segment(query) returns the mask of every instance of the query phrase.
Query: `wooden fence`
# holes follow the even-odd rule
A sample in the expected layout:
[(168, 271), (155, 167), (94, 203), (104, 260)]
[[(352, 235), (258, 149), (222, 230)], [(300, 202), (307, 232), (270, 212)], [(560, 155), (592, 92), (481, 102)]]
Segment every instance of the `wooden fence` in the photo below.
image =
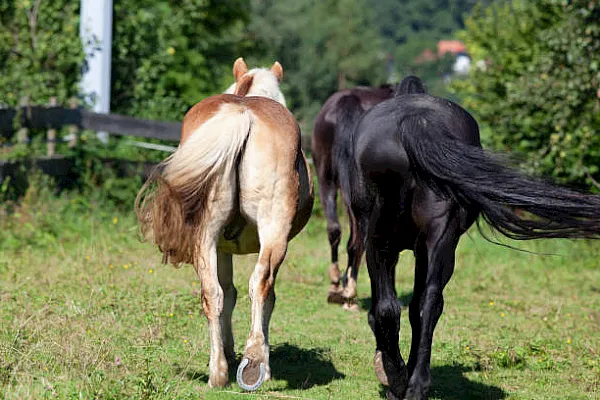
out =
[[(180, 137), (181, 123), (149, 120), (114, 114), (105, 114), (95, 113), (80, 107), (73, 101), (66, 107), (57, 105), (56, 100), (52, 99), (47, 106), (33, 105), (23, 105), (17, 108), (0, 108), (0, 139), (8, 140), (17, 135), (17, 143), (28, 143), (30, 131), (46, 131), (47, 156), (38, 158), (32, 161), (45, 173), (56, 176), (66, 172), (71, 161), (56, 153), (56, 142), (66, 138), (57, 138), (57, 132), (67, 126), (69, 147), (75, 147), (78, 142), (78, 132), (83, 129), (123, 136), (132, 136), (178, 142)], [(18, 164), (13, 161), (0, 161), (0, 183), (7, 173), (16, 169)], [(173, 147), (140, 142), (131, 142), (137, 146), (172, 151)], [(310, 138), (303, 136), (302, 142), (305, 151), (309, 148)], [(31, 159), (26, 165), (31, 166)]]

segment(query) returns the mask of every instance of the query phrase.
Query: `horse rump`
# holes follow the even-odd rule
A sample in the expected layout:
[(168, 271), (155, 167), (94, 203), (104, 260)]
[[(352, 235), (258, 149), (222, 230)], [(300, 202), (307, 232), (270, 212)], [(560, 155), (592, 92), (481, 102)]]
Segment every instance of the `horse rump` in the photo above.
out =
[(235, 186), (228, 185), (226, 189), (221, 188), (221, 182), (229, 182), (232, 174), (236, 174), (237, 162), (249, 135), (252, 122), (252, 113), (243, 106), (233, 105), (222, 106), (221, 111), (202, 125), (170, 156), (158, 165), (138, 193), (135, 204), (136, 213), (141, 226), (143, 238), (154, 241), (163, 254), (163, 262), (177, 265), (181, 263), (193, 263), (197, 244), (202, 241), (211, 201), (223, 190), (236, 190)]

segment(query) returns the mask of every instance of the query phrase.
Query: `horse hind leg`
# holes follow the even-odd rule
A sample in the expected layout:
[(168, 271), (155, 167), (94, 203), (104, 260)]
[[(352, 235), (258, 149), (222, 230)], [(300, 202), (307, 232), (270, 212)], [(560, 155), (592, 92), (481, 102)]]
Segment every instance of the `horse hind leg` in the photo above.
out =
[(234, 358), (233, 345), (233, 335), (231, 329), (231, 314), (235, 305), (236, 292), (232, 282), (232, 272), (231, 255), (222, 254), (217, 251), (217, 241), (226, 223), (234, 208), (235, 182), (232, 178), (229, 185), (214, 188), (211, 205), (205, 212), (203, 231), (194, 251), (194, 266), (201, 283), (201, 293), (203, 310), (208, 320), (210, 338), (209, 387), (225, 387), (228, 383), (228, 358)]
[[(395, 290), (393, 273), (399, 256), (400, 248), (394, 234), (399, 222), (395, 216), (395, 210), (389, 206), (375, 209), (370, 221), (374, 226), (367, 241), (366, 257), (368, 270), (371, 282), (372, 305), (368, 315), (369, 324), (375, 336), (376, 342), (376, 349), (374, 361), (375, 373), (382, 384), (390, 387), (386, 395), (388, 399), (401, 399), (408, 384), (408, 372), (399, 348), (400, 315), (401, 309)], [(399, 204), (391, 201), (386, 204)]]
[(237, 375), (238, 384), (245, 390), (254, 390), (260, 386), (263, 380), (268, 380), (271, 376), (269, 361), (269, 325), (276, 298), (275, 291), (275, 278), (287, 252), (288, 240), (296, 210), (296, 197), (291, 192), (296, 185), (282, 178), (270, 194), (266, 192), (258, 202), (256, 210), (256, 223), (260, 244), (260, 249), (257, 262), (249, 281), (249, 295), (251, 302), (251, 328)]
[(285, 256), (287, 249), (287, 232), (281, 231), (268, 236), (260, 234), (262, 230), (259, 226), (259, 235), (261, 239), (261, 248), (256, 266), (249, 282), (249, 294), (251, 301), (251, 329), (237, 375), (238, 384), (245, 390), (255, 390), (266, 380), (270, 379), (271, 375), (269, 360), (269, 325), (276, 298), (274, 285), (277, 272)]
[(228, 381), (228, 365), (224, 349), (222, 323), (222, 314), (224, 303), (224, 291), (219, 283), (218, 272), (218, 266), (216, 244), (214, 240), (207, 239), (204, 244), (198, 245), (194, 257), (194, 265), (201, 282), (201, 294), (203, 311), (207, 318), (209, 327), (210, 341), (209, 372), (209, 387), (223, 387), (227, 385)]
[(333, 303), (343, 303), (343, 299), (341, 295), (342, 288), (340, 284), (341, 272), (339, 268), (339, 263), (338, 259), (339, 255), (338, 251), (341, 238), (341, 226), (337, 214), (337, 188), (334, 181), (331, 177), (323, 176), (320, 180), (320, 188), (319, 193), (322, 205), (327, 221), (327, 231), (331, 252), (331, 263), (328, 270), (329, 278), (331, 283), (328, 295), (328, 302)]

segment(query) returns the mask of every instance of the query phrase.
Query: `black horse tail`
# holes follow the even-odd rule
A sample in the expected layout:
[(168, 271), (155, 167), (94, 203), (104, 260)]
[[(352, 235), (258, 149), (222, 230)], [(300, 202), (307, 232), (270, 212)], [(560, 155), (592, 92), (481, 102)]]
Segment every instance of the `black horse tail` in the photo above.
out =
[(356, 95), (348, 94), (340, 98), (337, 103), (336, 127), (340, 132), (344, 132), (343, 136), (349, 136), (354, 129), (356, 123), (360, 118), (364, 112), (364, 109), (362, 108), (360, 99)]
[(423, 93), (427, 93), (427, 89), (425, 83), (419, 78), (413, 75), (409, 75), (402, 80), (396, 87), (394, 91), (394, 95), (397, 96), (405, 94)]
[(474, 146), (463, 143), (452, 137), (445, 127), (421, 116), (409, 116), (398, 123), (401, 142), (409, 157), (412, 168), (418, 180), (425, 183), (439, 194), (453, 198), (463, 207), (479, 209), (483, 218), (488, 224), (507, 237), (519, 240), (541, 238), (600, 238), (600, 196), (580, 193), (527, 175), (512, 168), (499, 156)]
[(359, 190), (361, 186), (358, 182), (351, 182), (351, 179), (358, 179), (358, 175), (356, 169), (353, 157), (353, 134), (357, 124), (361, 118), (365, 111), (361, 105), (360, 99), (356, 95), (349, 94), (340, 98), (337, 104), (336, 129), (332, 152), (332, 161), (337, 175), (337, 179), (342, 196), (347, 204), (350, 204), (350, 200), (353, 195), (351, 190)]

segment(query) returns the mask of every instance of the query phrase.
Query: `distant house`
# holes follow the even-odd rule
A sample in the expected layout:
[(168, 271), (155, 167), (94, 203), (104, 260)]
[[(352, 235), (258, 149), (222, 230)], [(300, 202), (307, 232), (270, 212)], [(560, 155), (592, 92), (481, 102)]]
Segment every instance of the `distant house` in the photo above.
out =
[(439, 58), (443, 57), (446, 53), (450, 53), (454, 55), (458, 55), (460, 53), (466, 53), (467, 49), (463, 42), (456, 40), (440, 40), (437, 44), (437, 55)]
[(471, 64), (471, 59), (467, 51), (467, 49), (464, 43), (458, 40), (440, 40), (437, 44), (437, 53), (435, 53), (430, 49), (425, 49), (420, 55), (415, 58), (414, 62), (417, 64), (422, 64), (435, 61), (442, 58), (447, 54), (453, 55), (455, 57), (455, 61), (452, 67), (452, 72), (457, 75), (465, 75), (469, 72)]

